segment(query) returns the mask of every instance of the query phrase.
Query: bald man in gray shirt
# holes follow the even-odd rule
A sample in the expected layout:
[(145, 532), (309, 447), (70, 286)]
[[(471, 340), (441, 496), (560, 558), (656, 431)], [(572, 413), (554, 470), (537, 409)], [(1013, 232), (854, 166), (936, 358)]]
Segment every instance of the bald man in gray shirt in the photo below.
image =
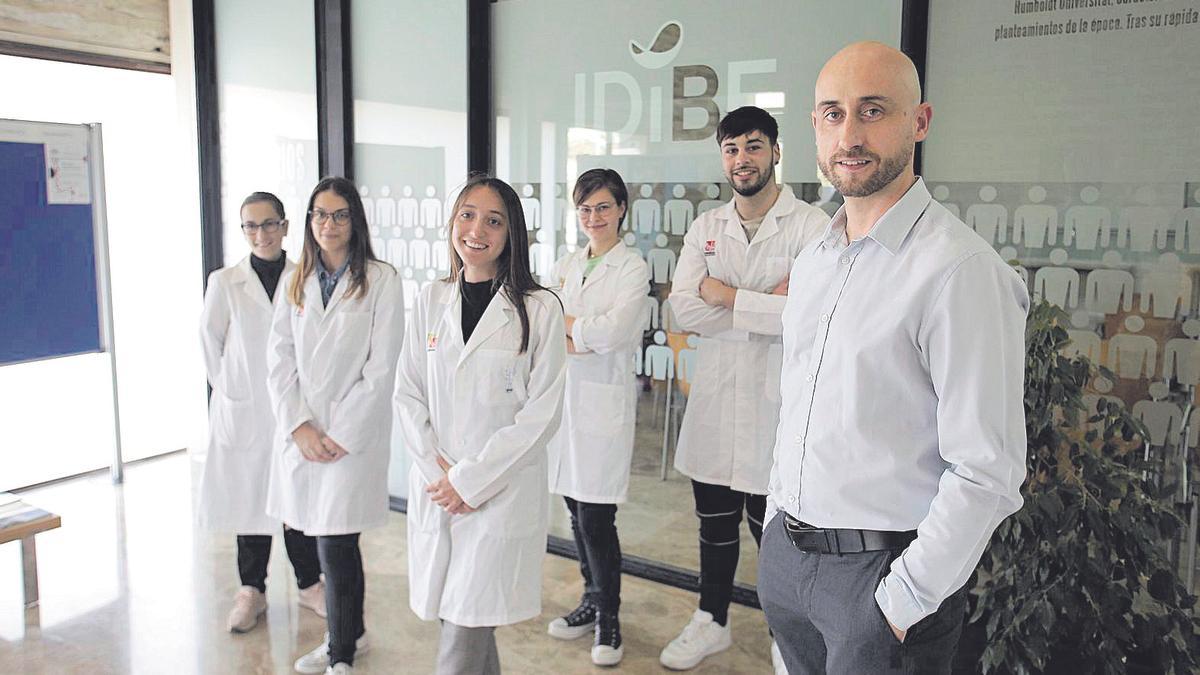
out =
[(817, 81), (813, 120), (821, 170), (846, 199), (823, 235), (805, 247), (794, 263), (783, 319), (782, 405), (772, 468), (758, 582), (760, 599), (790, 674), (949, 672), (966, 609), (966, 582), (997, 524), (1020, 507), (1026, 448), (1023, 399), (1024, 329), (1029, 300), (1023, 281), (985, 241), (933, 199), (913, 168), (914, 144), (926, 138), (932, 117), (911, 61), (896, 49), (877, 43), (856, 43), (841, 50), (825, 65)]

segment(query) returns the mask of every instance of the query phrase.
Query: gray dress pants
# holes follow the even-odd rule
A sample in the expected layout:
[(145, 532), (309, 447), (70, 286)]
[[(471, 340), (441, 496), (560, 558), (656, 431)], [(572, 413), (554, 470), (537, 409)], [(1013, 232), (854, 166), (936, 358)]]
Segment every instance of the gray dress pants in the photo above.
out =
[(903, 644), (896, 639), (874, 598), (875, 589), (902, 551), (878, 551), (841, 555), (804, 552), (794, 547), (785, 531), (781, 512), (771, 519), (763, 535), (759, 558), (758, 591), (761, 604), (790, 675), (901, 673), (949, 673), (965, 615), (967, 594), (965, 586), (946, 599), (935, 613), (924, 618), (907, 631)]
[(442, 623), (436, 669), (437, 675), (499, 675), (501, 671), (494, 632), (496, 627), (480, 627), (470, 628), (443, 621)]

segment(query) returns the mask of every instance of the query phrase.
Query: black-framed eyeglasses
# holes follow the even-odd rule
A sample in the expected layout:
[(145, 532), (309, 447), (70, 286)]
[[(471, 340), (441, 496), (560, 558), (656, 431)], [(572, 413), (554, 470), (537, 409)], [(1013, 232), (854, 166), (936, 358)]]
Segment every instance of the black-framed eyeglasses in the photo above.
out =
[(317, 225), (322, 225), (332, 216), (334, 223), (339, 226), (346, 226), (350, 224), (351, 220), (351, 211), (348, 209), (341, 209), (331, 213), (320, 209), (312, 209), (308, 214), (311, 222)]
[(278, 232), (287, 222), (275, 219), (269, 219), (258, 223), (251, 221), (246, 221), (241, 224), (241, 228), (245, 234), (253, 234), (261, 229), (264, 233), (272, 234)]
[(611, 202), (605, 202), (594, 206), (582, 205), (576, 207), (576, 211), (581, 219), (589, 218), (593, 213), (599, 217), (605, 217), (616, 205)]

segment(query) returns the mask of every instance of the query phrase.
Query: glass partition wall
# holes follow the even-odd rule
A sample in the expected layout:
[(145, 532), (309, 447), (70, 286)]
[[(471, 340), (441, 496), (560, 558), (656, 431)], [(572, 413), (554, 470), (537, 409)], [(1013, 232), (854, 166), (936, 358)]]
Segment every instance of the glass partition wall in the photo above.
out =
[[(1112, 371), (1093, 380), (1084, 401), (1093, 412), (1100, 398), (1119, 403), (1145, 424), (1164, 485), (1177, 485), (1176, 499), (1195, 512), (1195, 484), (1188, 475), (1200, 428), (1190, 416), (1200, 378), (1200, 192), (1200, 135), (1189, 109), (1200, 81), (1200, 42), (1194, 38), (1200, 7), (1194, 0), (1163, 6), (1090, 6), (1049, 3), (979, 6), (936, 0), (929, 9), (927, 96), (935, 111), (930, 137), (925, 143), (924, 172), (933, 193), (1015, 265), (1027, 281), (1031, 296), (1060, 306), (1069, 318), (1070, 350)], [(1188, 536), (1194, 550), (1196, 525), (1193, 517)]]
[[(368, 216), (375, 255), (395, 266), (401, 275), (406, 309), (413, 307), (418, 289), (449, 273), (447, 227), (456, 187), (462, 184), (467, 174), (467, 55), (466, 0), (356, 0), (351, 7), (351, 38), (354, 108), (354, 176)], [(392, 496), (406, 498), (410, 461), (399, 434), (399, 424), (394, 422), (389, 484)]]
[[(531, 259), (547, 285), (558, 286), (558, 280), (546, 278), (555, 259), (587, 243), (578, 228), (570, 198), (577, 175), (600, 166), (617, 170), (628, 184), (630, 201), (623, 239), (648, 261), (652, 276), (644, 316), (643, 353), (630, 367), (642, 373), (629, 501), (619, 507), (617, 521), (624, 554), (689, 570), (699, 569), (698, 532), (690, 480), (672, 468), (680, 420), (687, 405), (688, 383), (695, 375), (697, 337), (680, 329), (670, 309), (670, 286), (683, 237), (695, 216), (730, 200), (733, 194), (724, 177), (715, 132), (721, 115), (745, 104), (765, 108), (779, 121), (782, 159), (775, 172), (803, 200), (818, 202), (821, 194), (810, 115), (814, 82), (823, 62), (847, 42), (870, 39), (900, 46), (901, 2), (794, 3), (786, 0), (753, 3), (753, 8), (676, 2), (509, 1), (493, 4), (492, 35), (496, 175), (512, 183), (522, 197), (531, 236)], [(738, 581), (754, 584), (758, 550), (743, 526)], [(560, 499), (552, 503), (552, 535), (571, 540), (569, 517)]]
[(290, 258), (297, 261), (302, 248), (304, 217), (309, 192), (318, 180), (317, 125), (317, 86), (315, 72), (314, 12), (297, 10), (295, 4), (286, 0), (267, 0), (251, 3), (228, 0), (214, 0), (220, 135), (222, 219), (225, 265), (232, 265), (250, 253), (240, 226), (240, 204), (253, 191), (269, 191), (280, 197), (291, 225), (284, 246)]

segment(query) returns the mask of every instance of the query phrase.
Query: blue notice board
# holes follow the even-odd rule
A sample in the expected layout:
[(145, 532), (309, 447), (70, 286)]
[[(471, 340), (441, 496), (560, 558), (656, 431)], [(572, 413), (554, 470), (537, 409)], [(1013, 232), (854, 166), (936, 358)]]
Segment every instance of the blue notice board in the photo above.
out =
[[(89, 160), (76, 158), (59, 164), (56, 158), (58, 142), (12, 142), (13, 134), (0, 134), (0, 365), (99, 351), (104, 347), (100, 317), (96, 238), (91, 191), (77, 189), (88, 181)], [(87, 128), (55, 124), (69, 129), (74, 137)]]

